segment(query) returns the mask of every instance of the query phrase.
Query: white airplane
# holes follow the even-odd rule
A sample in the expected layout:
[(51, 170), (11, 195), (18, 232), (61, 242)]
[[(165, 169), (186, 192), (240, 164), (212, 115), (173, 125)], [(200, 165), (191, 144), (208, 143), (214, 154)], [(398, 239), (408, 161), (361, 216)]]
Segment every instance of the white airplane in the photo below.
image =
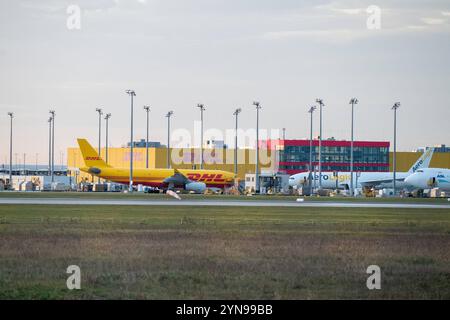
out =
[(450, 191), (450, 170), (442, 168), (423, 168), (425, 169), (420, 169), (406, 178), (405, 183), (412, 188), (417, 189), (424, 189), (439, 188), (445, 191)]
[[(362, 172), (359, 174), (355, 172), (353, 174), (353, 179), (355, 188), (367, 187), (380, 189), (393, 187), (393, 172)], [(351, 172), (338, 172), (337, 175), (333, 172), (322, 172), (322, 188), (327, 189), (350, 189)], [(396, 172), (396, 187), (401, 188), (407, 187), (404, 180), (419, 169), (428, 168), (435, 149), (431, 148), (425, 152), (409, 170), (408, 172)], [(303, 172), (290, 176), (289, 181), (289, 185), (295, 188), (306, 186), (308, 186), (309, 172)], [(319, 186), (319, 175), (315, 174), (313, 178), (313, 185)]]

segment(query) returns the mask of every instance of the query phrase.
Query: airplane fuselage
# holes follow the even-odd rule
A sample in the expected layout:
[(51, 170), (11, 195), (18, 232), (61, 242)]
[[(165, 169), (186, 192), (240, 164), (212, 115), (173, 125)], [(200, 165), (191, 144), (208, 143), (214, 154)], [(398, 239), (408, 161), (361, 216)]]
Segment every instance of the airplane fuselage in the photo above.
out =
[[(322, 172), (322, 179), (321, 184), (323, 189), (348, 189), (350, 186), (351, 176), (351, 172), (340, 172), (336, 174), (333, 172)], [(367, 181), (380, 180), (393, 180), (393, 172), (361, 172), (359, 176), (355, 171), (353, 174), (353, 182), (355, 188), (361, 188)], [(305, 172), (291, 176), (289, 182), (290, 186), (308, 186), (309, 173)], [(404, 172), (396, 172), (396, 186), (400, 188), (404, 186), (403, 180), (410, 175), (410, 173)], [(388, 181), (377, 183), (377, 188), (393, 188), (393, 181)], [(319, 186), (319, 174), (317, 173), (313, 175), (312, 183), (317, 187)]]
[[(200, 170), (178, 169), (177, 171), (181, 173), (194, 182), (201, 182), (205, 183), (207, 187), (211, 187), (222, 188), (233, 185), (234, 181), (234, 175), (229, 172), (217, 170)], [(136, 185), (140, 184), (146, 186), (166, 188), (170, 183), (164, 181), (176, 173), (175, 169), (133, 169), (133, 184)], [(115, 168), (107, 167), (101, 168), (92, 167), (88, 168), (81, 168), (80, 170), (106, 180), (124, 184), (129, 184), (130, 180), (130, 170), (127, 168)], [(176, 182), (174, 185), (177, 186)]]
[(442, 168), (426, 168), (420, 170), (406, 178), (405, 181), (411, 188), (418, 189), (424, 189), (439, 188), (445, 191), (450, 191), (450, 170)]

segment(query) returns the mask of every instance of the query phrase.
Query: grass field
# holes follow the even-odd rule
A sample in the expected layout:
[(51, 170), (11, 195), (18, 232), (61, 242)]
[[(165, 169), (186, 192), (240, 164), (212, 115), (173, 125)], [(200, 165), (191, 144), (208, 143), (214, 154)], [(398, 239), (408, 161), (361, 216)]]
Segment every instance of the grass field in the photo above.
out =
[[(189, 207), (53, 206), (0, 205), (0, 299), (274, 299), (450, 299), (450, 209), (441, 209), (311, 208)], [(366, 267), (374, 264), (380, 266), (382, 273), (382, 290), (368, 290), (366, 286)], [(81, 290), (69, 291), (66, 287), (66, 267), (74, 264), (80, 266), (82, 275)]]
[[(174, 200), (174, 198), (164, 194), (147, 194), (135, 192), (131, 194), (119, 193), (74, 192), (0, 192), (0, 198), (69, 198), (92, 199), (134, 199), (143, 200), (147, 199), (152, 200)], [(404, 203), (449, 204), (448, 200), (444, 198), (370, 198), (360, 197), (356, 198), (346, 197), (304, 197), (308, 201), (329, 201), (336, 202), (340, 201), (349, 202), (373, 202), (377, 203), (381, 202), (386, 203)], [(182, 199), (203, 200), (237, 200), (250, 201), (254, 200), (287, 201), (294, 201), (300, 196), (288, 195), (259, 195), (249, 196), (217, 195), (181, 194)]]

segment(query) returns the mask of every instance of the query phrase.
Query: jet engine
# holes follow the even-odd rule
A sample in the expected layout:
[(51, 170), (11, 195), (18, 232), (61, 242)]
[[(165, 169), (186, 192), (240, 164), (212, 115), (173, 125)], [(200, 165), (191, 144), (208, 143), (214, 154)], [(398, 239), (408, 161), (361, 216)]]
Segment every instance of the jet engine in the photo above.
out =
[(94, 167), (90, 167), (88, 171), (89, 173), (98, 175), (99, 173), (100, 175), (101, 171), (99, 168)]
[(206, 184), (202, 182), (190, 182), (185, 185), (185, 190), (190, 191), (192, 191), (196, 193), (204, 193), (204, 192), (206, 189)]

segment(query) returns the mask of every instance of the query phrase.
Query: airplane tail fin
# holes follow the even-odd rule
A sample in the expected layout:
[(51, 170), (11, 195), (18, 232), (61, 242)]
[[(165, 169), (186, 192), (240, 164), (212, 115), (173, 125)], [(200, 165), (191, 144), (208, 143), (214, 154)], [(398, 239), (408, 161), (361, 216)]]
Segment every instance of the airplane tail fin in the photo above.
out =
[(411, 168), (410, 168), (408, 172), (411, 173), (413, 173), (419, 169), (424, 168), (428, 168), (430, 164), (434, 152), (434, 148), (428, 148), (423, 154)]
[(92, 147), (86, 139), (77, 139), (85, 164), (88, 167), (94, 167), (99, 168), (110, 167), (98, 154), (96, 150)]

